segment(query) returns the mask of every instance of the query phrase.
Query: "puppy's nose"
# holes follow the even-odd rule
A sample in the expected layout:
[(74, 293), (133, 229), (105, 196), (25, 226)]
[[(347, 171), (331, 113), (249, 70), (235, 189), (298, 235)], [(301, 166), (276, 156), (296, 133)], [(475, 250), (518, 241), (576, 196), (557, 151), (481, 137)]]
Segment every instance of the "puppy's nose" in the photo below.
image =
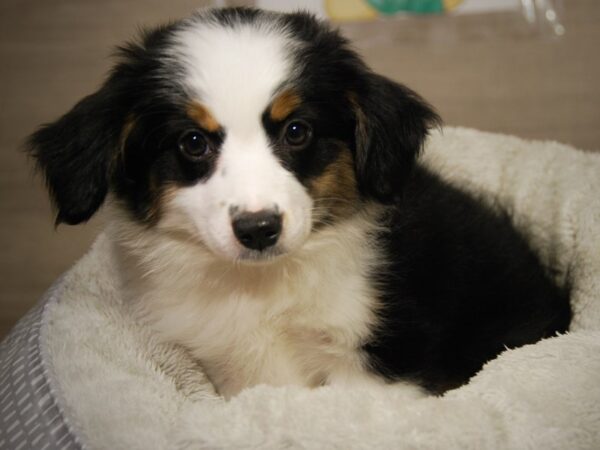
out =
[(256, 212), (246, 212), (238, 214), (232, 221), (232, 225), (235, 236), (242, 245), (250, 249), (261, 251), (274, 245), (277, 241), (281, 233), (282, 225), (282, 219), (280, 214), (271, 210), (264, 210)]

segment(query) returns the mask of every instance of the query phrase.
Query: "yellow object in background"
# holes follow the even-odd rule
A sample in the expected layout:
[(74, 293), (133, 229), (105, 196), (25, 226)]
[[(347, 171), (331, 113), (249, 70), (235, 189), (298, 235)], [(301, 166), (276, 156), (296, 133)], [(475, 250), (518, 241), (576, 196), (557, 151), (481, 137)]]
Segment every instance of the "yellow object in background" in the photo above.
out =
[(447, 11), (454, 9), (457, 6), (464, 1), (462, 0), (443, 0), (444, 8)]
[(336, 21), (362, 21), (375, 19), (380, 15), (392, 15), (396, 13), (431, 14), (447, 12), (457, 7), (464, 0), (354, 0), (325, 0), (324, 4), (327, 15), (332, 19)]
[(377, 11), (373, 8), (364, 0), (325, 0), (325, 7), (328, 17), (336, 21), (356, 21), (373, 20), (378, 17)]

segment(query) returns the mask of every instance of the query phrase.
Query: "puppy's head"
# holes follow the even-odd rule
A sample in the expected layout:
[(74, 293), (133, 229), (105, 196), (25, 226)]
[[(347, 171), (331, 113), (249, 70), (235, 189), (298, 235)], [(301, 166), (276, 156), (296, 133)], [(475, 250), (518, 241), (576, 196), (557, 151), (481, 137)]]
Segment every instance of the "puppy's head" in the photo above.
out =
[(183, 231), (217, 255), (230, 260), (257, 261), (298, 249), (314, 232), (354, 215), (367, 201), (393, 203), (411, 169), (429, 128), (439, 120), (430, 107), (411, 90), (371, 72), (337, 32), (305, 13), (282, 15), (247, 9), (227, 9), (199, 13), (190, 18), (153, 31), (119, 50), (120, 60), (102, 87), (57, 121), (40, 129), (30, 139), (30, 150), (44, 174), (58, 213), (57, 223), (77, 224), (91, 218), (110, 192), (130, 219), (158, 229)]

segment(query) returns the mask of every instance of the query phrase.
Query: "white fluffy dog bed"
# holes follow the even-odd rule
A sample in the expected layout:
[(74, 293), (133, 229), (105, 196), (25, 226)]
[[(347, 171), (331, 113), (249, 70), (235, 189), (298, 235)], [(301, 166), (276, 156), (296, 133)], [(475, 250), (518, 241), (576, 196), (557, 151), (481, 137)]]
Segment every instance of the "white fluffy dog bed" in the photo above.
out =
[(571, 282), (574, 317), (570, 333), (514, 350), (508, 350), (487, 365), (468, 385), (439, 397), (411, 400), (402, 397), (402, 391), (391, 385), (375, 390), (352, 390), (329, 386), (317, 389), (254, 387), (228, 402), (217, 396), (197, 365), (181, 349), (160, 345), (133, 323), (120, 299), (119, 276), (114, 269), (110, 240), (101, 235), (89, 253), (52, 287), (41, 305), (24, 318), (0, 348), (0, 448), (78, 448), (134, 449), (199, 448), (396, 448), (528, 448), (551, 449), (600, 448), (600, 155), (587, 154), (556, 143), (528, 142), (516, 138), (468, 130), (448, 128), (430, 137), (423, 161), (452, 182), (510, 209), (517, 226), (524, 231), (541, 257), (560, 282)]

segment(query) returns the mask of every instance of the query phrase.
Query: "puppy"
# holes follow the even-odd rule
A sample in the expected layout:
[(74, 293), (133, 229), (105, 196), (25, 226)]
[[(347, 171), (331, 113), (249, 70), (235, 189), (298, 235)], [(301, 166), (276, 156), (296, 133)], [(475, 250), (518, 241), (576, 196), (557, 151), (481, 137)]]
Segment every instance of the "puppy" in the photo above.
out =
[(440, 123), (435, 111), (413, 91), (370, 71), (339, 33), (306, 13), (282, 14), (240, 8), (207, 11), (146, 33), (138, 41), (120, 48), (119, 60), (103, 86), (54, 123), (44, 126), (31, 137), (29, 148), (44, 176), (57, 211), (57, 223), (77, 224), (88, 220), (107, 199), (111, 220), (110, 232), (121, 266), (123, 292), (134, 313), (162, 339), (183, 345), (199, 360), (220, 393), (228, 398), (255, 384), (315, 386), (338, 383), (354, 385), (403, 382), (437, 394), (465, 383), (488, 361), (508, 347), (517, 347), (567, 330), (571, 315), (567, 292), (555, 286), (509, 218), (441, 180), (416, 161), (429, 129)]

